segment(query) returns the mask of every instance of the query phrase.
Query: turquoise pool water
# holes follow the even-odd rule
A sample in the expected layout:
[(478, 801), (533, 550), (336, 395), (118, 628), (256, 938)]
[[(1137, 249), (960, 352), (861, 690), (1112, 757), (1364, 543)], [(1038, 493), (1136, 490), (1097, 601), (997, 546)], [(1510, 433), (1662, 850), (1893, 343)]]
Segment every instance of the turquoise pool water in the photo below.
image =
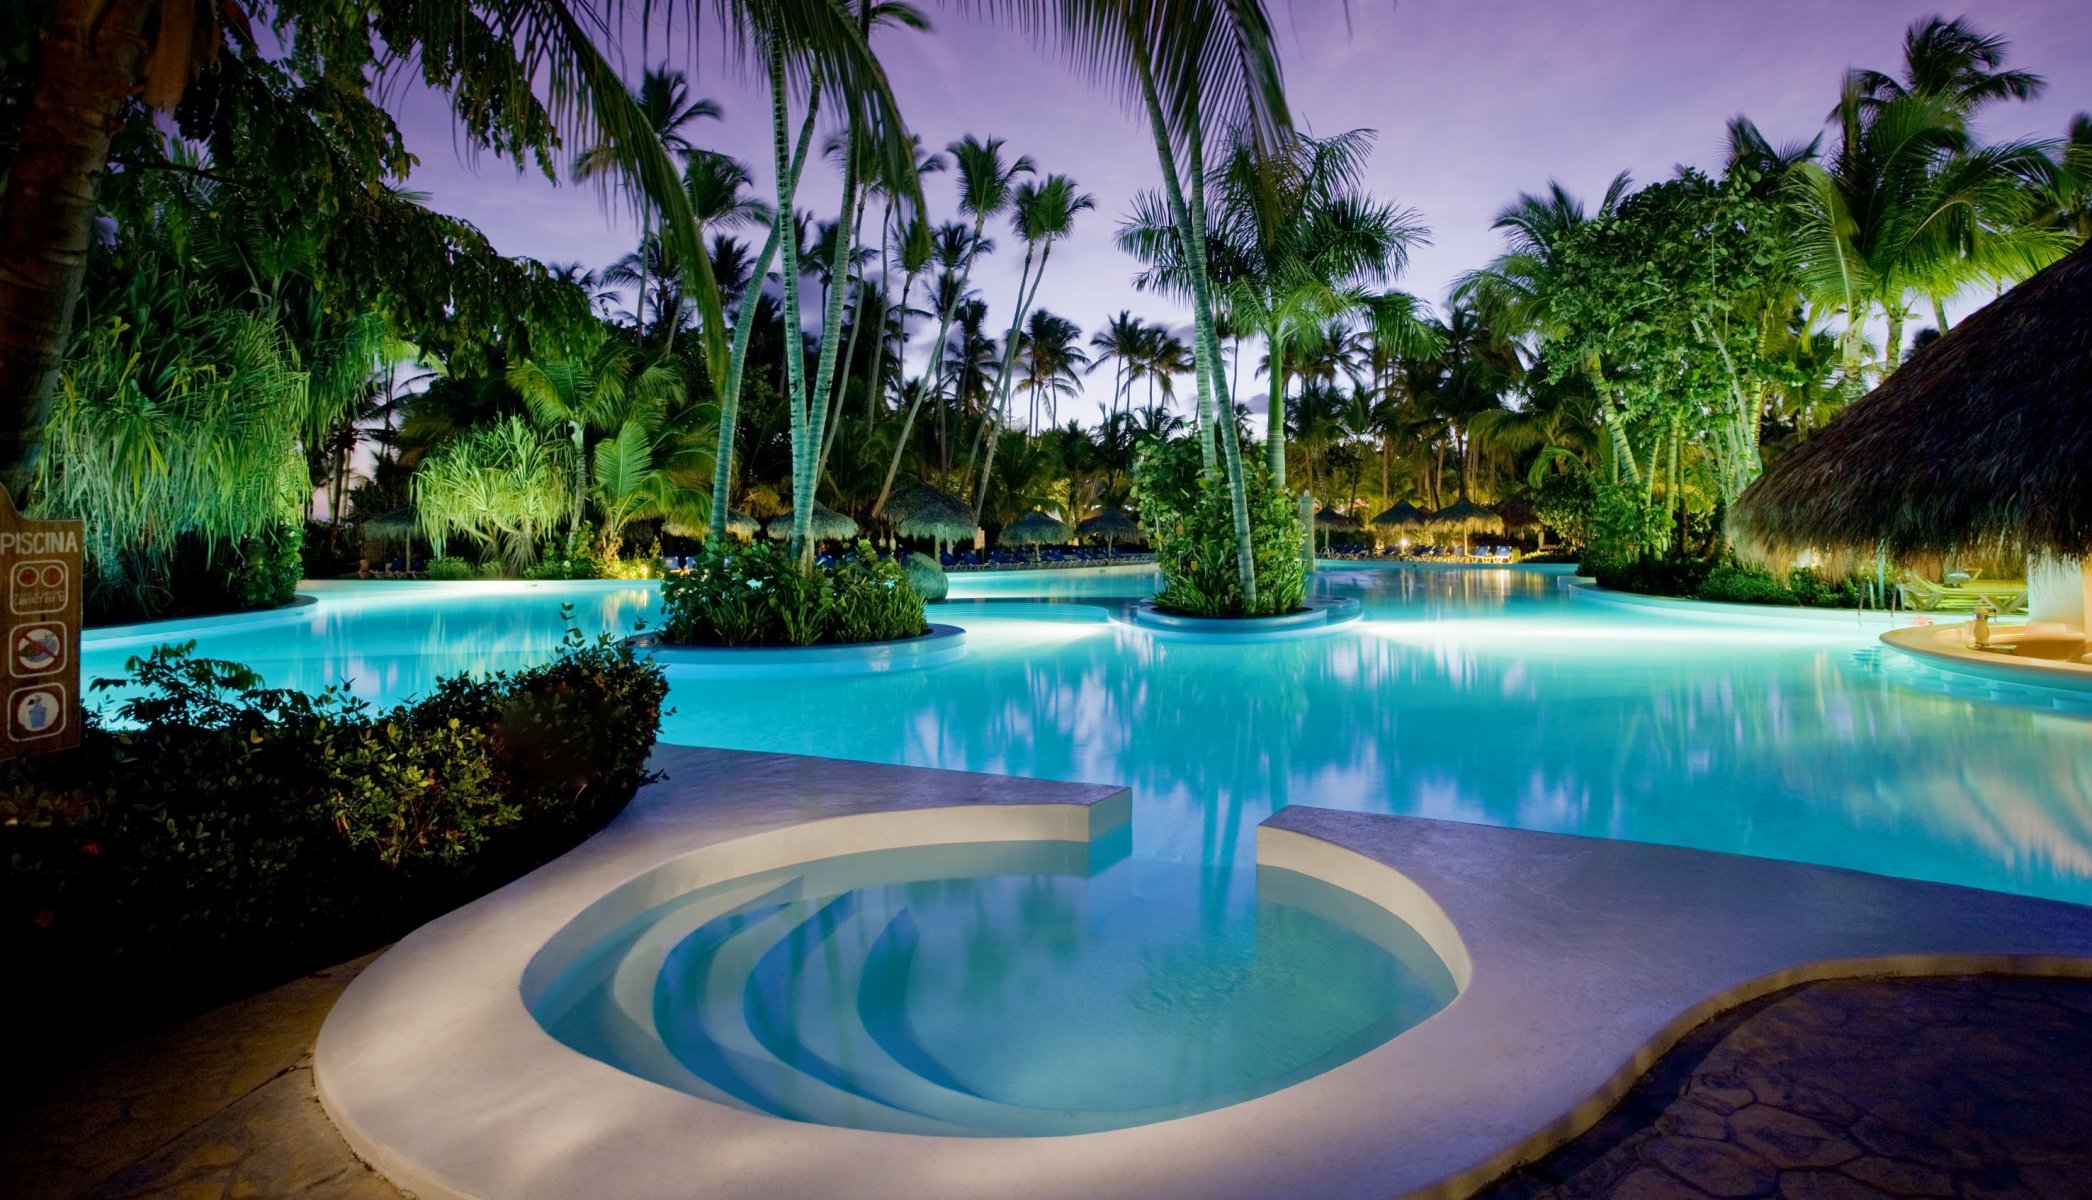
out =
[(728, 1104), (800, 1120), (898, 1133), (1025, 1136), (1083, 1133), (1163, 1120), (1248, 1099), (1309, 1077), (1369, 1050), (1444, 1006), (1456, 991), (1448, 971), (1411, 928), (1354, 895), (1306, 876), (1271, 868), (1214, 873), (1198, 864), (1120, 857), (1100, 863), (1080, 845), (1018, 843), (877, 852), (836, 858), (699, 889), (636, 917), (562, 973), (531, 1006), (542, 1023), (569, 1046), (645, 1078)]
[[(1038, 1135), (1118, 1128), (1236, 1102), (1329, 1069), (1421, 1021), (1453, 995), (1445, 968), (1406, 926), (1346, 892), (1253, 862), (1255, 825), (1288, 803), (1395, 812), (1775, 857), (2092, 903), (2092, 718), (1998, 700), (1880, 648), (1873, 630), (1839, 620), (1744, 624), (1631, 611), (1570, 600), (1550, 570), (1328, 565), (1315, 588), (1360, 599), (1363, 619), (1317, 636), (1247, 645), (1158, 636), (1110, 620), (1107, 612), (1152, 590), (1152, 575), (1051, 572), (959, 577), (934, 618), (967, 630), (963, 658), (917, 671), (823, 678), (673, 675), (666, 741), (1130, 785), (1131, 825), (1107, 846), (962, 847), (849, 856), (687, 894), (635, 919), (570, 965), (532, 1005), (540, 1021), (576, 1049), (666, 1085), (793, 1119), (920, 1133)], [(585, 631), (628, 632), (659, 603), (654, 584), (429, 585), (319, 585), (317, 605), (264, 619), (91, 635), (82, 661), (88, 676), (111, 674), (158, 639), (196, 637), (199, 653), (242, 660), (281, 687), (347, 686), (374, 701), (400, 700), (449, 673), (525, 667), (554, 653), (569, 620)]]
[[(1318, 574), (1317, 589), (1361, 598), (1364, 620), (1323, 637), (1246, 647), (1170, 641), (1106, 621), (1063, 621), (1028, 598), (1110, 603), (1147, 594), (1151, 576), (1047, 573), (954, 577), (955, 604), (938, 617), (968, 628), (967, 656), (932, 670), (851, 678), (678, 680), (662, 736), (671, 741), (1131, 785), (1136, 856), (1226, 869), (1252, 862), (1255, 823), (1288, 802), (1404, 813), (1763, 855), (2092, 903), (2092, 719), (2001, 702), (1954, 688), (1878, 646), (1873, 632), (1838, 622), (1777, 627), (1728, 625), (1611, 609), (1566, 599), (1549, 570), (1337, 567)], [(200, 652), (248, 661), (273, 683), (311, 688), (346, 679), (360, 693), (390, 700), (423, 688), (444, 672), (521, 666), (552, 653), (567, 602), (583, 629), (625, 629), (653, 609), (653, 585), (374, 585), (326, 585), (315, 607), (264, 628), (199, 631)], [(151, 636), (120, 645), (91, 637), (83, 660), (88, 675), (112, 673)]]

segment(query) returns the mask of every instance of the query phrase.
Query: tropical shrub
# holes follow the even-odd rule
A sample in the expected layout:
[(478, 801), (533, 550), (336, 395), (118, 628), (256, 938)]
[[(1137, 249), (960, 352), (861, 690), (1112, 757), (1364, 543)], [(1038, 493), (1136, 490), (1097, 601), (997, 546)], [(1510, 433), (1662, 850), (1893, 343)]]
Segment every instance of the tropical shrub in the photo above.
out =
[(1141, 457), (1135, 471), (1135, 496), (1142, 526), (1155, 552), (1164, 587), (1152, 599), (1159, 608), (1199, 616), (1253, 616), (1282, 614), (1300, 609), (1306, 586), (1305, 537), (1295, 501), (1273, 482), (1266, 468), (1245, 449), (1242, 463), (1252, 531), (1252, 557), (1257, 585), (1256, 603), (1245, 604), (1238, 573), (1239, 556), (1228, 485), (1204, 473), (1196, 441), (1188, 438), (1152, 445)]
[(1694, 594), (1696, 598), (1711, 601), (1791, 605), (1830, 608), (1855, 608), (1860, 606), (1863, 596), (1859, 583), (1853, 579), (1831, 581), (1814, 568), (1798, 568), (1789, 572), (1785, 583), (1768, 572), (1729, 561), (1715, 566)]
[(588, 643), (575, 631), (553, 661), (521, 672), (445, 679), (424, 699), (380, 710), (338, 688), (317, 695), (267, 688), (245, 666), (192, 657), (193, 645), (163, 647), (132, 661), (113, 723), (87, 714), (80, 751), (0, 764), (0, 842), (7, 866), (0, 888), (0, 954), (37, 989), (8, 989), (10, 1004), (89, 1002), (98, 994), (133, 995), (137, 978), (235, 988), (351, 954), (389, 939), (559, 853), (617, 811), (643, 781), (666, 690), (660, 670), (609, 639)]
[(425, 577), (432, 581), (455, 582), (469, 581), (477, 578), (477, 572), (473, 564), (461, 558), (449, 556), (432, 559), (425, 568)]
[(1533, 511), (1538, 520), (1573, 546), (1585, 546), (1591, 543), (1596, 522), (1597, 493), (1588, 470), (1574, 470), (1543, 477), (1533, 496)]
[(928, 632), (923, 600), (900, 563), (879, 557), (869, 541), (858, 541), (857, 548), (831, 566), (817, 565), (810, 574), (802, 574), (783, 549), (773, 543), (711, 547), (690, 571), (670, 575), (663, 587), (664, 618), (660, 637), (671, 644), (738, 646), (867, 642), (913, 637)]

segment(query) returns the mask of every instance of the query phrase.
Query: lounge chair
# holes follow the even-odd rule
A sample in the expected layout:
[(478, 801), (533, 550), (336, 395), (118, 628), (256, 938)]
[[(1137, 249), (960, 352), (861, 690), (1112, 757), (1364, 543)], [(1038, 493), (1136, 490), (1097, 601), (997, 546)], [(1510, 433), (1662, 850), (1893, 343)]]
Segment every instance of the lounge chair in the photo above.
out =
[(2001, 615), (2024, 610), (2027, 598), (2026, 581), (1996, 580), (1974, 581), (1960, 586), (1948, 587), (1913, 574), (1905, 576), (1895, 584), (1905, 608), (1925, 612), (1971, 612), (1980, 606), (1988, 605)]

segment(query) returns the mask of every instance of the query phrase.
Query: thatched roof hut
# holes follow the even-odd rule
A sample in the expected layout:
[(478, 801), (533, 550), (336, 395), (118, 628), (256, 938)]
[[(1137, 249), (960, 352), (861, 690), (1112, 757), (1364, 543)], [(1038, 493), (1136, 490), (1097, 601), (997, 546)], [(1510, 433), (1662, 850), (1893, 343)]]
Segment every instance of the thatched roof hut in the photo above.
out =
[(1096, 515), (1083, 520), (1076, 526), (1076, 531), (1080, 536), (1101, 538), (1111, 542), (1136, 539), (1142, 535), (1138, 524), (1122, 510), (1113, 508), (1104, 510)]
[(1329, 531), (1355, 531), (1363, 528), (1363, 523), (1355, 514), (1325, 506), (1314, 515), (1314, 525), (1318, 530)]
[(896, 532), (906, 537), (923, 537), (949, 541), (971, 540), (978, 523), (971, 509), (964, 501), (944, 490), (922, 483), (894, 492), (880, 511), (893, 521)]
[(1430, 514), (1405, 499), (1391, 506), (1371, 519), (1370, 525), (1389, 530), (1421, 529), (1429, 524)]
[(1728, 510), (1728, 534), (1740, 553), (1782, 567), (1811, 550), (1839, 569), (1876, 559), (1907, 560), (1947, 555), (1994, 560), (2046, 554), (2072, 558), (2092, 557), (2092, 244), (2087, 244), (1990, 303), (1941, 337), (1821, 430), (1771, 464)]
[(1428, 520), (1429, 527), (1449, 533), (1464, 534), (1483, 532), (1501, 532), (1504, 521), (1493, 511), (1470, 500), (1462, 499), (1431, 515)]
[[(836, 513), (817, 502), (810, 519), (810, 536), (816, 541), (839, 540), (855, 537), (859, 531), (858, 523), (852, 517)], [(786, 510), (770, 518), (765, 527), (766, 535), (775, 540), (788, 540), (792, 534), (793, 516), (792, 510)]]
[(1074, 533), (1067, 524), (1035, 509), (1002, 529), (999, 539), (1002, 543), (1015, 546), (1058, 545), (1070, 541)]

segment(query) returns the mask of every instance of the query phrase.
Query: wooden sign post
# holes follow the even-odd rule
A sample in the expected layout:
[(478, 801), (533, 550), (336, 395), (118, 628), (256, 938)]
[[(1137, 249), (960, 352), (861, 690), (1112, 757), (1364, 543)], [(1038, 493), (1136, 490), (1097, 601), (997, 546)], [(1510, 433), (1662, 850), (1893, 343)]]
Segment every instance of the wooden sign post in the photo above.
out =
[(0, 701), (4, 701), (4, 726), (0, 726), (0, 759), (77, 747), (80, 737), (80, 685), (79, 642), (82, 612), (82, 522), (78, 520), (43, 521), (21, 518), (5, 488), (0, 488), (0, 629), (5, 629), (4, 668), (0, 668)]

